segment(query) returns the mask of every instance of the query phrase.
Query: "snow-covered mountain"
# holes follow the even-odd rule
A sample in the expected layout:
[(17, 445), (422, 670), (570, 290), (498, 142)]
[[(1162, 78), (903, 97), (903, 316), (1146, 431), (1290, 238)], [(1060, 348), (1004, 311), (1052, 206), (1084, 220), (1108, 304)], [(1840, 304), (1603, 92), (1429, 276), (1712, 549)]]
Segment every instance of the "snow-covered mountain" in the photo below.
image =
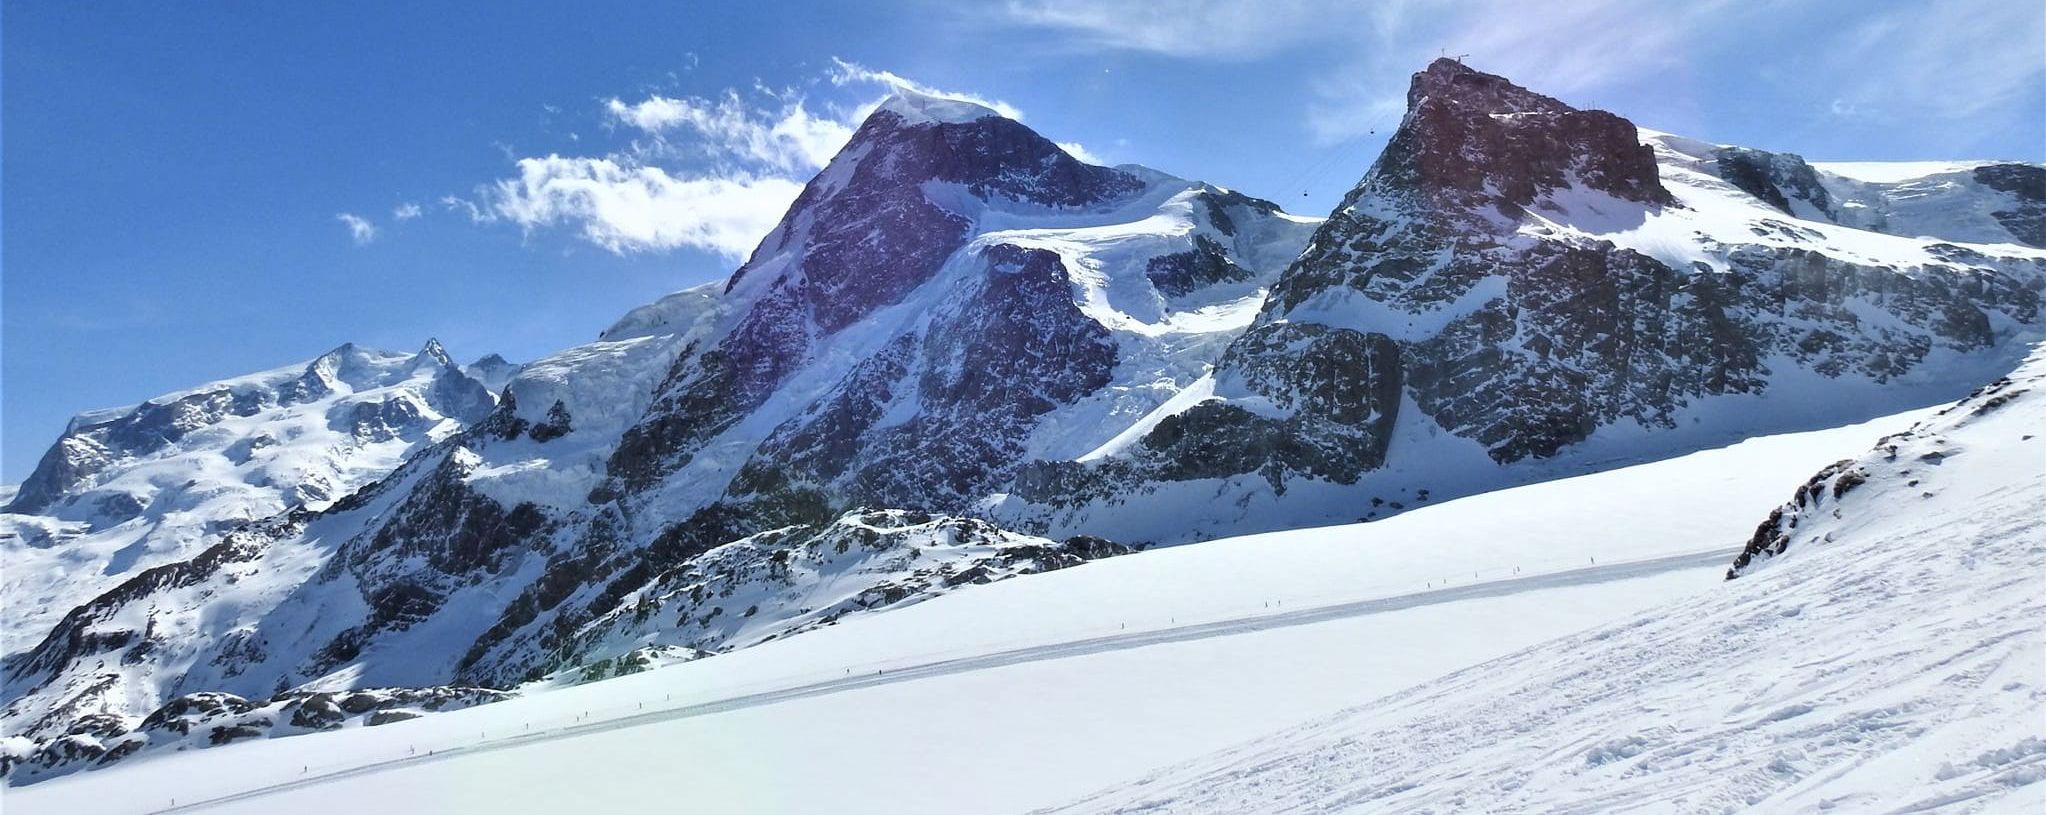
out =
[[(336, 505), (267, 519), (216, 536), (213, 548), (80, 604), (40, 642), (8, 663), (6, 716), (16, 731), (47, 738), (89, 712), (138, 718), (177, 695), (211, 691), (258, 699), (285, 690), (479, 683), (502, 687), (588, 663), (614, 662), (649, 644), (720, 650), (801, 629), (845, 611), (911, 602), (955, 585), (1059, 566), (1122, 549), (1086, 536), (1055, 544), (956, 518), (931, 519), (947, 536), (835, 533), (836, 544), (861, 541), (860, 578), (836, 570), (848, 563), (791, 564), (797, 544), (861, 506), (965, 511), (1033, 455), (1079, 456), (1204, 375), (1208, 360), (1243, 327), (1316, 223), (1241, 194), (1147, 170), (1086, 165), (1020, 124), (972, 104), (901, 94), (878, 108), (727, 283), (678, 293), (627, 315), (593, 342), (530, 363), (510, 378), (494, 411)], [(702, 602), (703, 586), (762, 597), (770, 606), (749, 623), (678, 616), (751, 610)]]
[[(2009, 366), (2040, 331), (2046, 252), (2009, 242), (2042, 202), (2035, 165), (1982, 167), (1999, 181), (1950, 189), (1944, 220), (1893, 185), (1827, 199), (1824, 184), (1847, 185), (1843, 175), (1814, 176), (1798, 159), (1709, 145), (1643, 130), (1608, 112), (1578, 109), (1447, 59), (1414, 76), (1406, 116), (1382, 156), (1275, 284), (1252, 326), (1218, 358), (1210, 378), (1139, 422), (1099, 455), (1032, 465), (995, 517), (1051, 534), (1080, 529), (1125, 541), (1158, 541), (1378, 517), (1403, 507), (1629, 460), (1660, 457), (1728, 438), (1828, 424), (1952, 398)], [(1841, 225), (1858, 219), (1912, 232), (1953, 230), (1940, 238), (1899, 237)], [(1991, 246), (1952, 242), (1982, 236), (2002, 241)], [(1853, 200), (1890, 215), (1857, 215)], [(1784, 207), (1785, 189), (1802, 204)]]
[(186, 559), (206, 548), (233, 524), (271, 517), (295, 506), (319, 509), (388, 474), (410, 455), (488, 414), (511, 366), (495, 354), (466, 367), (453, 363), (437, 340), (411, 355), (344, 345), (308, 362), (212, 383), (151, 399), (137, 405), (89, 412), (75, 417), (0, 515), (0, 590), (10, 601), (0, 637), (9, 655), (33, 646), (65, 612), (145, 569)]
[(1806, 220), (1824, 221), (1891, 234), (1991, 244), (2016, 243), (2046, 248), (2046, 167), (2012, 162), (1859, 162), (1809, 163), (1799, 156), (1724, 145), (1708, 145), (1663, 134), (1655, 134), (1665, 146), (1697, 160), (1716, 164), (1714, 174), (1784, 213)]
[(1766, 521), (1734, 567), (1737, 579), (1704, 593), (1435, 680), (1374, 702), (1134, 780), (1058, 812), (1488, 812), (1735, 811), (2032, 812), (2046, 801), (2046, 739), (2046, 597), (2039, 590), (2046, 548), (2046, 347), (2014, 372), (1858, 457), (1824, 469)]
[[(1059, 568), (1137, 545), (1390, 516), (1428, 502), (1694, 451), (1762, 433), (1836, 426), (1951, 398), (2008, 366), (2039, 328), (2046, 249), (1957, 241), (2024, 232), (2028, 164), (1949, 190), (1942, 220), (1896, 183), (1813, 169), (1813, 188), (1795, 163), (1641, 130), (1610, 112), (1583, 111), (1445, 59), (1415, 76), (1407, 116), (1384, 155), (1326, 222), (1236, 192), (1142, 168), (1089, 166), (1021, 124), (971, 103), (903, 93), (879, 106), (728, 281), (680, 292), (628, 313), (595, 340), (519, 367), (387, 361), (347, 392), (424, 387), (436, 427), (303, 497), (210, 520), (169, 555), (93, 578), (8, 640), (0, 718), (8, 732), (51, 741), (91, 715), (130, 724), (190, 694), (229, 693), (257, 709), (316, 693), (358, 688), (494, 687), (727, 650), (814, 628), (853, 611), (908, 605), (958, 584)], [(97, 462), (117, 430), (78, 424), (15, 499), (19, 529), (114, 521), (92, 496), (119, 468)], [(209, 467), (243, 437), (287, 435), (301, 398), (281, 373), (232, 440), (193, 451)], [(1844, 201), (1888, 214), (1857, 221)]]

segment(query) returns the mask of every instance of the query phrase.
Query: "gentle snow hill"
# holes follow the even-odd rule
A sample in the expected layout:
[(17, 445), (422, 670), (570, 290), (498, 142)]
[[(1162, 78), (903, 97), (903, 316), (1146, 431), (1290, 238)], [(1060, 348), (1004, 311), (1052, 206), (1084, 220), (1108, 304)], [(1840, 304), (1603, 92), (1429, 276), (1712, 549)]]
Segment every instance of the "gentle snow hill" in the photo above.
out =
[[(1727, 557), (1799, 477), (1927, 414), (1922, 410), (1859, 426), (1753, 440), (1676, 459), (1431, 505), (1381, 522), (1273, 534), (1139, 553), (962, 592), (730, 654), (410, 722), (153, 757), (5, 791), (10, 813), (126, 813), (246, 795), (199, 811), (339, 813), (378, 808), (494, 813), (637, 806), (685, 794), (692, 805), (719, 812), (918, 812), (1017, 811), (1058, 803), (1117, 780), (1196, 756), (1686, 594), (1716, 591)], [(558, 781), (540, 786), (505, 782), (538, 776)]]
[(2040, 812), (2046, 795), (2046, 595), (2039, 590), (2046, 570), (2046, 347), (2008, 377), (1876, 446), (1874, 451), (1822, 471), (1758, 531), (1737, 580), (1604, 626), (1463, 671), (1349, 711), (1144, 777), (1059, 811), (1081, 812)]

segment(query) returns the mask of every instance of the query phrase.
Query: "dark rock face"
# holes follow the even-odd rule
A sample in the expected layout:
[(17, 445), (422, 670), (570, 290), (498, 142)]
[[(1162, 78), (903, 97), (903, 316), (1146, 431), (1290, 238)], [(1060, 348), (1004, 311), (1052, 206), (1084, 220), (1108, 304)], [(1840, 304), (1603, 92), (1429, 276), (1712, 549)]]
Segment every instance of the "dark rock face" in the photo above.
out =
[[(936, 315), (923, 335), (906, 335), (854, 370), (816, 409), (784, 425), (759, 448), (731, 492), (740, 497), (758, 493), (757, 486), (796, 483), (827, 486), (840, 506), (922, 506), (952, 512), (1005, 480), (1021, 460), (1022, 446), (1037, 417), (1106, 385), (1116, 362), (1116, 350), (1105, 329), (1085, 316), (1072, 301), (1067, 274), (1056, 253), (997, 244), (985, 251), (985, 274), (977, 290)], [(898, 422), (886, 422), (889, 410), (908, 401), (916, 413)]]
[(1494, 272), (1495, 256), (1518, 221), (1541, 196), (1574, 186), (1645, 207), (1665, 206), (1673, 200), (1660, 181), (1652, 147), (1640, 144), (1633, 124), (1605, 111), (1581, 111), (1452, 61), (1438, 60), (1413, 79), (1407, 117), (1369, 173), (1317, 232), (1309, 247), (1279, 281), (1266, 308), (1266, 318), (1284, 315), (1318, 293), (1341, 285), (1407, 311), (1425, 311), (1445, 305)]
[(664, 531), (651, 550), (657, 564), (671, 567), (719, 545), (761, 530), (797, 524), (820, 525), (852, 507), (914, 506), (955, 513), (1008, 481), (1022, 461), (1024, 444), (1040, 416), (1106, 386), (1118, 359), (1108, 331), (1073, 304), (1067, 272), (1055, 252), (998, 244), (984, 250), (981, 277), (934, 315), (922, 330), (900, 335), (858, 365), (810, 409), (782, 424), (760, 444), (727, 488), (725, 498)]
[(1896, 493), (1879, 493), (1883, 487), (1908, 489), (1907, 494), (1938, 488), (1920, 481), (1935, 478), (1924, 470), (1937, 467), (1966, 446), (1954, 447), (1946, 434), (1975, 419), (2006, 408), (2013, 402), (2032, 395), (2041, 379), (2037, 366), (2027, 363), (2016, 371), (1974, 391), (1911, 429), (1879, 439), (1872, 451), (1856, 459), (1842, 460), (1820, 470), (1795, 490), (1790, 501), (1772, 510), (1751, 536), (1726, 573), (1726, 580), (1734, 580), (1789, 550), (1800, 537), (1809, 545), (1832, 540), (1832, 533), (1824, 526), (1870, 506), (1865, 501), (1860, 509), (1845, 506), (1841, 500), (1876, 483), (1874, 502), (1896, 502)]
[[(1255, 277), (1254, 273), (1236, 264), (1219, 243), (1205, 236), (1196, 236), (1193, 250), (1154, 257), (1147, 261), (1146, 276), (1160, 292), (1169, 297), (1181, 297), (1217, 284), (1243, 282)], [(1224, 213), (1221, 223), (1227, 223)]]
[[(1633, 126), (1607, 113), (1579, 111), (1454, 64), (1437, 63), (1415, 79), (1410, 114), (1379, 163), (1281, 282), (1261, 321), (1286, 317), (1296, 308), (1344, 287), (1396, 314), (1453, 313), (1440, 327), (1405, 339), (1405, 381), (1421, 410), (1446, 430), (1482, 442), (1500, 462), (1553, 455), (1604, 425), (1629, 418), (1649, 427), (1673, 427), (1675, 412), (1703, 396), (1762, 392), (1771, 373), (1763, 360), (1784, 357), (1827, 376), (1854, 374), (1885, 382), (1918, 364), (1935, 346), (1970, 352), (1992, 343), (1990, 310), (2021, 324), (2039, 319), (2038, 286), (1990, 266), (1918, 274), (1842, 261), (1813, 250), (1769, 246), (1725, 247), (1728, 268), (1678, 268), (1599, 240), (1530, 238), (1517, 232), (1522, 213), (1547, 208), (1539, 197), (1568, 183), (1651, 209), (1669, 204), (1648, 148), (1637, 144)], [(1811, 166), (1796, 157), (1730, 148), (1717, 154), (1722, 175), (1787, 212), (1792, 198), (1828, 212), (1831, 205)], [(1870, 325), (1856, 308), (1870, 304), (1893, 319)], [(1801, 242), (1813, 238), (1786, 223), (1779, 234)]]
[(1141, 440), (1147, 458), (1155, 460), (1161, 479), (1182, 480), (1261, 470), (1276, 484), (1286, 475), (1302, 475), (1342, 483), (1352, 483), (1361, 472), (1381, 466), (1398, 413), (1402, 383), (1401, 347), (1385, 335), (1303, 323), (1257, 325), (1230, 346), (1216, 372), (1219, 382), (1240, 382), (1243, 388), (1288, 415), (1282, 420), (1213, 401), (1162, 422)]
[[(755, 254), (784, 250), (795, 240), (806, 240), (802, 262), (807, 284), (800, 293), (821, 334), (831, 334), (878, 308), (893, 303), (926, 280), (962, 244), (969, 225), (965, 217), (929, 200), (922, 187), (928, 182), (956, 183), (983, 200), (998, 196), (1053, 207), (1087, 206), (1134, 192), (1142, 186), (1134, 177), (1111, 169), (1081, 163), (1018, 122), (994, 116), (969, 123), (910, 122), (885, 109), (867, 119), (846, 150), (861, 150), (872, 160), (858, 160), (842, 183), (822, 177), (807, 187), (781, 228)], [(727, 289), (739, 287), (753, 272), (751, 263), (734, 274)], [(806, 215), (811, 223), (806, 231), (791, 221)]]
[(1206, 187), (1198, 198), (1206, 209), (1210, 223), (1224, 235), (1233, 237), (1238, 234), (1237, 226), (1229, 211), (1233, 209), (1247, 210), (1265, 216), (1274, 216), (1281, 213), (1279, 206), (1273, 202), (1248, 196), (1239, 192), (1212, 187)]
[(201, 728), (213, 721), (246, 713), (257, 707), (247, 700), (232, 694), (212, 692), (190, 694), (173, 699), (144, 719), (138, 729), (145, 731), (163, 730), (182, 735), (189, 734), (196, 728)]
[(1828, 219), (1836, 218), (1835, 206), (1813, 167), (1801, 157), (1793, 154), (1781, 154), (1746, 148), (1721, 148), (1716, 155), (1718, 175), (1742, 190), (1761, 199), (1786, 214), (1796, 215), (1791, 200), (1803, 201)]
[(1584, 246), (1541, 242), (1494, 269), (1507, 273), (1506, 294), (1448, 323), (1434, 336), (1409, 346), (1408, 373), (1417, 405), (1446, 429), (1485, 444), (1496, 461), (1551, 455), (1587, 437), (1596, 427), (1630, 417), (1650, 426), (1673, 426), (1673, 414), (1688, 398), (1710, 394), (1758, 392), (1763, 384), (1759, 351), (1745, 325), (1729, 312), (1740, 286), (1714, 275), (1685, 276), (1644, 255), (1603, 244)]
[[(1673, 430), (1684, 409), (1709, 396), (1765, 393), (1787, 365), (1824, 375), (1885, 383), (1915, 369), (1935, 352), (1977, 353), (1998, 343), (1997, 325), (2037, 325), (2046, 266), (1949, 245), (1931, 247), (1940, 264), (1909, 268), (1853, 262), (1819, 250), (1824, 235), (1787, 220), (1758, 222), (1753, 245), (1722, 245), (1700, 236), (1702, 253), (1719, 261), (1677, 268), (1640, 252), (1549, 226), (1594, 208), (1602, 231), (1669, 214), (1679, 205), (1662, 183), (1652, 150), (1628, 121), (1604, 112), (1579, 110), (1451, 61), (1437, 61), (1413, 79), (1407, 116), (1377, 163), (1274, 286), (1255, 325), (1227, 348), (1215, 370), (1216, 397), (1161, 420), (1129, 453), (1100, 463), (1040, 462), (1021, 469), (1010, 494), (1055, 511), (1091, 502), (1112, 506), (1158, 482), (1258, 474), (1281, 494), (1289, 477), (1347, 484), (1385, 463), (1403, 395), (1442, 431), (1479, 442), (1499, 464), (1556, 455), (1616, 422)], [(1807, 206), (1826, 216), (1834, 207), (1812, 166), (1794, 156), (1729, 148), (1715, 154), (1720, 175), (1786, 212)], [(2028, 183), (2016, 170), (1998, 183)]]
[(550, 408), (543, 422), (535, 425), (527, 432), (534, 441), (543, 443), (562, 437), (573, 431), (572, 417), (562, 400), (556, 400)]
[(1972, 172), (1976, 181), (1993, 189), (2010, 194), (2016, 202), (2013, 207), (1992, 212), (1992, 216), (2020, 242), (2036, 247), (2046, 247), (2046, 166), (2006, 163), (1979, 166)]
[(353, 438), (370, 442), (387, 441), (398, 437), (404, 430), (417, 426), (424, 417), (418, 405), (409, 399), (395, 398), (384, 401), (358, 403), (348, 406), (332, 419), (330, 423)]
[[(1053, 208), (1096, 204), (1137, 192), (1143, 183), (1127, 173), (1077, 162), (1051, 142), (1013, 121), (993, 116), (970, 122), (914, 122), (885, 109), (869, 117), (828, 171), (811, 182), (779, 225), (731, 279), (727, 290), (758, 289), (762, 293), (734, 330), (711, 350), (679, 358), (644, 420), (627, 433), (608, 465), (628, 493), (687, 463), (702, 444), (760, 406), (807, 359), (815, 342), (891, 304), (930, 280), (947, 259), (965, 245), (972, 220), (930, 199), (927, 183), (955, 184), (982, 200), (997, 196)], [(593, 499), (606, 501), (618, 493), (602, 489)], [(765, 280), (763, 266), (781, 269)]]
[(1140, 439), (1131, 454), (1094, 464), (1036, 461), (1018, 469), (1010, 487), (1013, 494), (1036, 504), (1059, 507), (1110, 497), (1138, 484), (1225, 478), (1246, 474), (1259, 475), (1281, 494), (1290, 478), (1310, 478), (1348, 485), (1384, 463), (1400, 408), (1403, 379), (1400, 344), (1385, 335), (1304, 323), (1278, 323), (1254, 327), (1230, 346), (1216, 372), (1218, 382), (1239, 386), (1269, 407), (1256, 412), (1232, 401), (1208, 400), (1164, 418)]
[(446, 455), (369, 534), (350, 541), (315, 579), (329, 583), (345, 572), (352, 576), (371, 612), (367, 620), (335, 637), (303, 672), (313, 677), (355, 658), (370, 641), (383, 633), (403, 630), (436, 614), (455, 590), (474, 583), (480, 574), (503, 572), (515, 558), (542, 547), (559, 523), (533, 504), (523, 503), (508, 508), (468, 487), (464, 480), (469, 470), (458, 455)]
[(917, 602), (957, 587), (1075, 566), (1089, 560), (1124, 554), (1131, 550), (1100, 538), (1076, 537), (1060, 543), (1018, 536), (980, 520), (901, 510), (868, 510), (848, 513), (828, 522), (784, 527), (721, 546), (643, 579), (631, 589), (638, 602), (619, 605), (549, 645), (547, 651), (505, 649), (474, 660), (468, 672), (485, 681), (504, 683), (586, 665), (585, 676), (615, 676), (623, 666), (647, 662), (639, 646), (651, 639), (666, 648), (692, 654), (715, 653), (832, 624), (848, 614)]
[(370, 715), (365, 722), (365, 726), (378, 726), (396, 722), (419, 718), (420, 714), (399, 710), (391, 710), (387, 711), (378, 711)]
[(1509, 217), (1543, 194), (1574, 185), (1601, 191), (1623, 200), (1667, 205), (1672, 199), (1660, 182), (1652, 149), (1640, 144), (1634, 125), (1606, 111), (1579, 110), (1493, 75), (1480, 73), (1453, 61), (1439, 59), (1415, 77), (1408, 94), (1409, 114), (1374, 171), (1388, 188), (1414, 192), (1433, 205), (1490, 205)]
[[(1257, 326), (1231, 346), (1218, 370), (1240, 377), (1250, 392), (1293, 412), (1289, 420), (1343, 430), (1287, 436), (1329, 440), (1307, 446), (1318, 456), (1280, 456), (1296, 471), (1345, 484), (1383, 463), (1402, 388), (1411, 389), (1419, 406), (1446, 429), (1481, 440), (1500, 461), (1552, 453), (1620, 413), (1655, 410), (1621, 404), (1627, 388), (1670, 389), (1671, 372), (1636, 382), (1591, 383), (1583, 370), (1650, 355), (1633, 347), (1644, 332), (1658, 353), (1713, 334), (1709, 315), (1690, 331), (1666, 331), (1662, 312), (1678, 294), (1677, 274), (1651, 259), (1605, 246), (1572, 247), (1512, 237), (1514, 225), (1548, 193), (1576, 186), (1646, 209), (1672, 202), (1659, 180), (1652, 149), (1638, 143), (1633, 125), (1603, 111), (1582, 111), (1452, 61), (1439, 60), (1413, 79), (1407, 118), (1378, 162), (1275, 287)], [(1437, 312), (1472, 297), (1482, 282), (1503, 276), (1506, 290), (1472, 306), (1430, 336), (1393, 337), (1313, 322), (1287, 321), (1290, 313), (1334, 292), (1382, 304), (1395, 314)], [(1200, 428), (1262, 424), (1242, 412), (1205, 406), (1186, 420)], [(1741, 367), (1754, 362), (1708, 346), (1695, 354), (1731, 358), (1697, 376), (1741, 386)], [(1323, 334), (1346, 339), (1343, 353), (1322, 352)], [(1536, 334), (1527, 348), (1507, 348), (1525, 332)], [(1216, 455), (1195, 454), (1212, 476)], [(1159, 430), (1184, 438), (1186, 431), (1161, 424)]]
[(425, 688), (386, 688), (339, 692), (288, 692), (260, 701), (220, 692), (190, 693), (171, 699), (133, 726), (123, 717), (106, 714), (82, 716), (64, 734), (35, 743), (25, 755), (0, 754), (0, 775), (20, 785), (78, 771), (101, 768), (140, 752), (217, 746), (250, 739), (272, 738), (339, 729), (353, 719), (369, 726), (419, 717), (425, 713), (466, 708), (511, 698), (511, 693), (479, 688), (438, 686)]

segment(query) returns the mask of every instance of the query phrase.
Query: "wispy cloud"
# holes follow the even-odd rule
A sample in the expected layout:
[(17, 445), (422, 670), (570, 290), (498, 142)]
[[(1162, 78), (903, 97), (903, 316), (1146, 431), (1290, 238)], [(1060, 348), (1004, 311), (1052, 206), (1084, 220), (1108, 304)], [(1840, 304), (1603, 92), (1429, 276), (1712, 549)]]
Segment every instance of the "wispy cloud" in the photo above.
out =
[[(801, 90), (756, 87), (703, 97), (653, 94), (634, 100), (614, 96), (600, 102), (606, 126), (632, 135), (629, 143), (596, 155), (523, 157), (516, 160), (517, 176), (480, 185), (471, 196), (446, 196), (441, 203), (479, 223), (512, 223), (529, 232), (551, 228), (573, 228), (581, 238), (614, 253), (696, 249), (742, 259), (793, 203), (805, 182), (847, 143), (859, 123), (883, 98), (873, 91), (856, 103), (813, 105)], [(927, 86), (886, 71), (838, 60), (812, 81), (812, 89), (874, 88), (882, 93), (903, 90), (979, 102), (1011, 116), (1018, 115), (1012, 106)]]
[(1842, 78), (1846, 93), (1834, 102), (1833, 111), (1839, 115), (1907, 119), (1953, 120), (1964, 119), (2011, 105), (2046, 82), (2046, 16), (2037, 4), (1999, 0), (1954, 0), (1935, 4), (1910, 4), (1885, 10), (1841, 31), (1820, 53), (1825, 55), (1824, 73)]
[(1013, 0), (1006, 10), (1016, 24), (1066, 31), (1082, 44), (1206, 61), (1254, 60), (1322, 46), (1334, 65), (1309, 81), (1303, 124), (1322, 143), (1341, 141), (1396, 121), (1403, 109), (1407, 75), (1439, 55), (1468, 55), (1471, 63), (1552, 93), (1570, 94), (1667, 70), (1684, 62), (1692, 35), (1701, 27), (1741, 24), (1762, 2), (1736, 9), (1726, 0), (1707, 0), (1683, 4), (1646, 4), (1624, 0), (1586, 0), (1564, 4), (1530, 4), (1516, 0), (1396, 0), (1367, 4), (1329, 0), (1207, 0), (1168, 8), (1134, 0)]
[[(886, 70), (873, 69), (863, 65), (833, 57), (833, 67), (827, 75), (833, 85), (840, 86), (870, 84), (883, 86), (890, 92), (908, 92), (926, 96), (970, 102), (993, 110), (1007, 118), (1020, 121), (1024, 118), (1022, 111), (1003, 101), (962, 92), (945, 90), (926, 85)], [(861, 118), (882, 100), (877, 98), (860, 109), (857, 115)]]
[(736, 91), (728, 91), (715, 101), (697, 98), (676, 98), (654, 95), (633, 104), (614, 97), (605, 102), (605, 110), (613, 120), (641, 130), (663, 148), (673, 148), (672, 135), (684, 136), (683, 148), (698, 150), (711, 159), (759, 165), (786, 172), (820, 168), (849, 140), (853, 129), (848, 123), (814, 115), (800, 98), (782, 103), (777, 111), (746, 103)]
[(357, 215), (343, 212), (336, 215), (337, 219), (345, 224), (354, 243), (358, 245), (367, 245), (376, 239), (378, 235), (378, 228), (370, 221)]
[(1304, 42), (1330, 37), (1360, 16), (1362, 4), (1295, 0), (1265, 0), (1256, 3), (1239, 0), (1193, 0), (1173, 4), (1114, 0), (1011, 0), (1006, 9), (1010, 19), (1027, 25), (1067, 30), (1093, 45), (1182, 57), (1231, 61), (1259, 58)]
[[(1986, 116), (2039, 120), (2040, 110), (2010, 116), (2008, 108), (2046, 84), (2046, 17), (2035, 3), (1982, 0), (1901, 4), (1707, 0), (1685, 3), (1643, 3), (1632, 0), (1577, 0), (1536, 5), (1519, 0), (1387, 0), (1367, 4), (1338, 0), (1195, 0), (1166, 7), (1140, 0), (1010, 0), (1003, 23), (1060, 32), (1078, 47), (1146, 52), (1186, 60), (1233, 62), (1283, 58), (1310, 50), (1318, 61), (1301, 115), (1308, 132), (1322, 143), (1345, 141), (1398, 119), (1408, 74), (1439, 55), (1467, 55), (1470, 64), (1566, 99), (1612, 93), (1681, 93), (1695, 66), (1730, 60), (1755, 67), (1756, 76), (1790, 76), (1815, 111), (1890, 123), (1926, 122)], [(1794, 46), (1756, 50), (1754, 40), (1799, 29), (1814, 33)]]
[(578, 225), (583, 238), (613, 252), (673, 249), (686, 246), (709, 250), (730, 257), (743, 257), (801, 191), (801, 183), (782, 177), (677, 177), (658, 167), (624, 164), (615, 159), (551, 156), (519, 160), (519, 178), (497, 181), (487, 192), (488, 218), (503, 218), (528, 229), (563, 224)]
[(1079, 142), (1071, 142), (1056, 142), (1057, 146), (1073, 157), (1083, 162), (1099, 165), (1108, 165), (1107, 161), (1096, 155)]
[(394, 220), (401, 221), (411, 220), (420, 217), (423, 213), (421, 206), (415, 202), (405, 202), (394, 208), (393, 213)]

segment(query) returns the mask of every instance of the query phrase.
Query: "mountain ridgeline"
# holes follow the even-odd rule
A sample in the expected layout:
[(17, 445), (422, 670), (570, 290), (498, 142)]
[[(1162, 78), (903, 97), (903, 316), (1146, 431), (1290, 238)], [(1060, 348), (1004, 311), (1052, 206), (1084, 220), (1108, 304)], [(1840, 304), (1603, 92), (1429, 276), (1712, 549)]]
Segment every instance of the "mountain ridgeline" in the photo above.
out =
[[(972, 103), (902, 93), (877, 108), (731, 278), (636, 309), (592, 342), (519, 366), (372, 359), (360, 383), (212, 387), (74, 423), (1, 520), (10, 567), (64, 546), (108, 577), (81, 595), (49, 588), (68, 612), (9, 638), (1, 697), (7, 731), (53, 746), (89, 716), (105, 755), (160, 705), (200, 692), (279, 701), (358, 688), (510, 688), (528, 680), (729, 650), (985, 581), (1074, 565), (1141, 546), (1382, 516), (1428, 501), (1697, 449), (1748, 435), (1838, 424), (1955, 397), (2009, 369), (2040, 329), (2046, 170), (2030, 164), (1977, 164), (1923, 182), (1865, 181), (1787, 156), (1658, 134), (1442, 59), (1413, 77), (1406, 116), (1378, 161), (1327, 219), (1301, 217), (1239, 192), (1142, 168), (1087, 165), (1023, 125)], [(319, 399), (325, 428), (342, 416), (356, 450), (387, 434), (406, 443), (249, 511), (209, 510), (214, 522), (157, 546), (167, 492), (121, 487), (156, 450), (231, 416), (257, 425)], [(208, 475), (243, 444), (180, 446), (178, 466)], [(99, 760), (76, 738), (45, 766)], [(335, 396), (395, 388), (397, 397), (341, 406)], [(1933, 187), (1950, 200), (1939, 213), (1913, 203)], [(178, 493), (204, 506), (203, 477)]]

